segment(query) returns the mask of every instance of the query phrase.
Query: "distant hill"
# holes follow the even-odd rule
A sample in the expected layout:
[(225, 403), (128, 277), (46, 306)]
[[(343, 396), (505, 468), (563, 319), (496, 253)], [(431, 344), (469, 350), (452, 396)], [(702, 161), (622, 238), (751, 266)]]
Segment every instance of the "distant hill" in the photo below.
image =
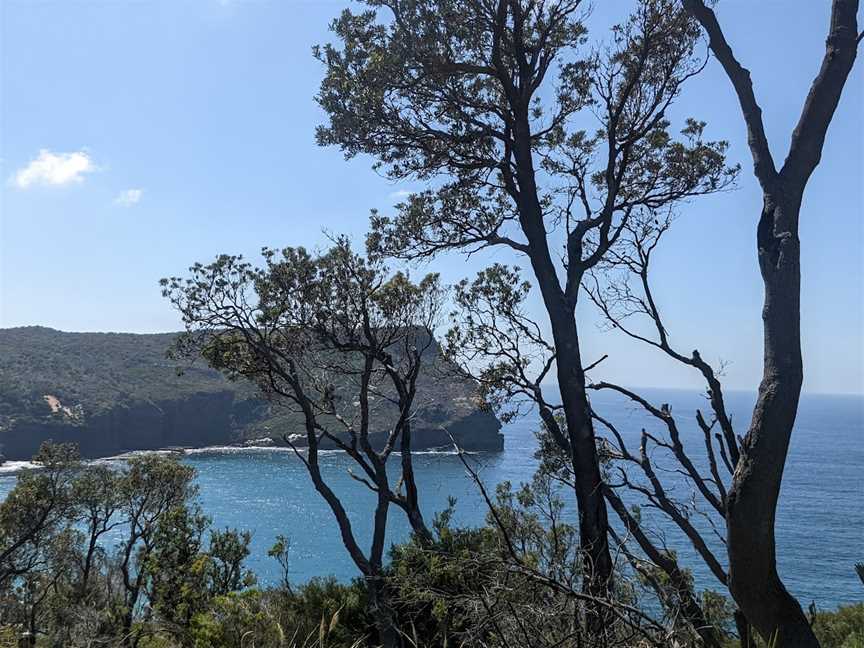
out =
[[(28, 459), (45, 439), (77, 442), (84, 456), (106, 456), (127, 451), (175, 446), (194, 447), (242, 442), (267, 437), (280, 444), (282, 435), (302, 432), (297, 415), (277, 409), (259, 397), (251, 385), (229, 382), (202, 363), (179, 371), (177, 364), (165, 356), (176, 334), (69, 333), (43, 327), (0, 328), (0, 451), (9, 459)], [(421, 375), (417, 393), (424, 406), (414, 428), (414, 444), (417, 449), (449, 445), (449, 440), (440, 427), (444, 426), (468, 449), (498, 450), (503, 446), (496, 417), (477, 408), (473, 385), (465, 381), (437, 379), (430, 375)], [(390, 417), (385, 408), (381, 410), (379, 438)]]

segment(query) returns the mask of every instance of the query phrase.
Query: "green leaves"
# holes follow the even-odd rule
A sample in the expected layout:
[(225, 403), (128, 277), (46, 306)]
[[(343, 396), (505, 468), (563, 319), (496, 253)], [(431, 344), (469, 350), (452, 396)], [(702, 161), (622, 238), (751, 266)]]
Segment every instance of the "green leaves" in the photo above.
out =
[(211, 530), (209, 547), (207, 551), (209, 589), (212, 595), (223, 595), (252, 586), (258, 581), (253, 572), (244, 569), (243, 562), (250, 554), (249, 546), (252, 536), (251, 532), (227, 528), (223, 530)]

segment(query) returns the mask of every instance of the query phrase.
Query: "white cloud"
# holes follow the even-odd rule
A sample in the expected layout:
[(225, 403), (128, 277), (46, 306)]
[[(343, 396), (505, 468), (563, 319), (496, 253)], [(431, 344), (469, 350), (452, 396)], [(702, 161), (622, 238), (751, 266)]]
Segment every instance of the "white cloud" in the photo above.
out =
[(134, 188), (132, 189), (124, 190), (118, 195), (114, 202), (116, 204), (124, 207), (128, 207), (138, 203), (143, 195), (143, 190), (141, 189)]
[(413, 193), (407, 190), (399, 190), (391, 193), (389, 196), (392, 199), (403, 199), (407, 197)]
[(33, 186), (45, 185), (50, 186), (61, 186), (82, 182), (85, 174), (95, 172), (97, 168), (89, 154), (84, 150), (68, 153), (54, 153), (47, 149), (42, 149), (37, 157), (26, 166), (18, 170), (13, 177), (13, 183), (20, 189), (27, 189)]

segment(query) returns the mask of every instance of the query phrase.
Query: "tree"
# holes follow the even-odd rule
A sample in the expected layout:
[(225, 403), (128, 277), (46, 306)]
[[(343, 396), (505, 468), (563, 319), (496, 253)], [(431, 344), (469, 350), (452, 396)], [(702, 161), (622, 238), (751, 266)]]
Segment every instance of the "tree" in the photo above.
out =
[(78, 474), (72, 484), (72, 498), (75, 507), (77, 520), (83, 525), (86, 536), (86, 547), (80, 567), (80, 579), (78, 587), (78, 600), (86, 598), (95, 560), (104, 550), (99, 543), (100, 539), (123, 522), (120, 515), (122, 481), (116, 470), (102, 465), (88, 466)]
[[(278, 404), (301, 414), (304, 433), (300, 439), (282, 436), (305, 466), (316, 490), (326, 501), (336, 519), (345, 547), (366, 581), (369, 600), (382, 643), (387, 647), (400, 644), (395, 618), (386, 600), (383, 565), (388, 514), (391, 503), (404, 511), (418, 539), (431, 538), (420, 511), (411, 455), (411, 423), (418, 406), (416, 383), (423, 361), (436, 359), (433, 332), (442, 295), (437, 275), (427, 275), (417, 284), (401, 273), (390, 274), (381, 261), (369, 261), (353, 253), (346, 239), (338, 239), (326, 253), (314, 257), (301, 248), (287, 248), (280, 253), (264, 250), (265, 267), (256, 269), (239, 257), (221, 256), (213, 264), (193, 266), (189, 279), (163, 279), (164, 293), (182, 314), (188, 333), (178, 342), (177, 353), (193, 357), (203, 354), (210, 364), (233, 379), (249, 379)], [(371, 548), (366, 553), (359, 545), (346, 510), (319, 467), (319, 448), (324, 440), (347, 452), (362, 472), (352, 476), (376, 497)], [(401, 453), (399, 487), (392, 486), (387, 471), (388, 459), (397, 450)], [(369, 436), (374, 427), (388, 430), (382, 447), (374, 448)]]
[[(562, 438), (566, 438), (566, 422), (561, 415), (561, 405), (551, 401), (541, 385), (554, 359), (554, 347), (543, 335), (524, 305), (531, 286), (522, 279), (518, 269), (497, 265), (478, 274), (474, 281), (462, 281), (455, 289), (456, 312), (451, 318), (454, 323), (447, 336), (447, 351), (460, 367), (467, 368), (478, 354), (493, 352), (499, 361), (485, 365), (474, 376), (487, 400), (507, 418), (517, 415), (526, 407), (536, 408), (542, 422), (539, 456), (541, 463), (540, 473), (572, 487), (575, 481), (572, 464), (561, 448)], [(592, 416), (611, 436), (602, 446), (604, 477), (603, 491), (611, 508), (619, 516), (627, 533), (622, 538), (610, 528), (616, 551), (625, 555), (635, 569), (655, 590), (661, 604), (672, 613), (670, 617), (690, 626), (707, 646), (718, 646), (718, 639), (693, 591), (692, 579), (673, 554), (657, 544), (616, 492), (622, 486), (653, 497), (646, 503), (672, 513), (671, 520), (679, 524), (710, 565), (715, 566), (718, 561), (688, 517), (693, 508), (675, 501), (664, 489), (653, 468), (650, 453), (630, 454), (618, 431), (592, 407)], [(603, 267), (617, 266), (615, 260), (627, 257), (634, 233), (646, 231), (647, 225), (662, 222), (653, 218), (637, 219), (627, 225), (620, 245), (610, 252), (611, 259), (604, 260)], [(628, 547), (635, 541), (656, 569), (663, 571), (663, 588)], [(633, 484), (631, 474), (619, 465), (644, 468), (651, 478), (646, 486)], [(680, 454), (686, 458), (683, 448), (660, 441), (663, 448), (680, 448)], [(725, 574), (722, 567), (717, 571), (725, 588)], [(658, 440), (656, 436), (646, 435), (645, 443)], [(594, 299), (598, 291), (588, 289), (588, 295)], [(600, 384), (590, 383), (588, 389), (597, 389)], [(641, 397), (639, 402), (651, 406)]]
[(141, 603), (149, 575), (148, 562), (158, 546), (159, 534), (165, 519), (176, 514), (177, 508), (183, 508), (197, 491), (193, 483), (194, 469), (179, 462), (175, 457), (155, 454), (149, 454), (130, 458), (128, 468), (122, 478), (120, 493), (121, 508), (124, 520), (124, 536), (121, 541), (117, 557), (122, 584), (121, 629), (123, 642), (131, 647), (136, 644), (133, 626), (137, 608)]
[(251, 532), (227, 528), (221, 531), (217, 530), (211, 531), (208, 553), (209, 561), (209, 587), (211, 595), (224, 595), (254, 585), (256, 581), (254, 573), (243, 568), (243, 563), (250, 553), (249, 547), (252, 537)]
[[(583, 276), (614, 246), (630, 217), (644, 210), (658, 210), (694, 196), (714, 192), (728, 185), (736, 173), (724, 163), (725, 143), (704, 141), (700, 123), (688, 122), (679, 141), (672, 135), (666, 113), (686, 80), (703, 68), (697, 52), (698, 27), (672, 0), (642, 0), (633, 16), (613, 29), (610, 46), (598, 53), (586, 52), (579, 0), (367, 0), (369, 10), (356, 14), (346, 10), (331, 26), (341, 43), (315, 49), (327, 70), (317, 98), (330, 120), (317, 130), (320, 145), (339, 145), (348, 157), (367, 152), (392, 179), (440, 180), (435, 187), (409, 197), (393, 218), (373, 213), (369, 249), (374, 253), (412, 259), (428, 258), (445, 251), (505, 247), (528, 259), (549, 320), (566, 437), (559, 439), (573, 466), (586, 591), (604, 595), (612, 570), (607, 533), (608, 524), (575, 311)], [(591, 125), (583, 129), (577, 122), (587, 116)]]
[(803, 379), (800, 333), (800, 243), (798, 233), (800, 209), (807, 182), (820, 160), (826, 133), (853, 65), (861, 37), (857, 25), (858, 0), (833, 0), (825, 57), (808, 93), (783, 166), (777, 169), (766, 138), (761, 113), (748, 71), (737, 61), (713, 10), (701, 0), (683, 0), (684, 7), (697, 19), (709, 37), (711, 49), (731, 81), (741, 107), (754, 164), (754, 173), (763, 191), (763, 203), (756, 234), (758, 257), (765, 293), (763, 316), (764, 337), (763, 374), (750, 426), (743, 443), (729, 492), (726, 512), (730, 591), (750, 622), (766, 640), (775, 637), (778, 646), (818, 646), (818, 642), (798, 602), (788, 592), (777, 574), (774, 523), (782, 478)]
[(43, 550), (47, 548), (53, 535), (68, 525), (67, 515), (71, 504), (71, 483), (78, 464), (78, 451), (73, 445), (45, 442), (33, 460), (42, 470), (27, 471), (20, 476), (15, 487), (0, 505), (0, 590), (9, 588), (15, 578), (23, 576), (45, 564), (46, 557)]
[(280, 585), (283, 590), (288, 593), (292, 592), (289, 572), (290, 562), (290, 540), (285, 535), (280, 534), (276, 536), (276, 541), (268, 550), (267, 555), (275, 560), (279, 564), (280, 578)]
[(192, 618), (206, 609), (210, 596), (208, 588), (210, 557), (203, 552), (203, 534), (210, 521), (196, 508), (184, 505), (174, 507), (159, 519), (143, 570), (147, 575), (145, 584), (148, 603), (159, 616), (162, 625), (185, 646), (190, 644)]

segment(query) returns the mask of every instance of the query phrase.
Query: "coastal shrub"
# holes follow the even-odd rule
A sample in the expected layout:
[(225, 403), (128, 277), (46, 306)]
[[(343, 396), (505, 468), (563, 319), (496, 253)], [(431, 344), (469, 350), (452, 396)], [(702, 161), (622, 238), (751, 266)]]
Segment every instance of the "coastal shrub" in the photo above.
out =
[(841, 606), (835, 611), (820, 611), (815, 613), (813, 620), (814, 631), (823, 648), (864, 648), (864, 603), (852, 604), (854, 605)]
[(211, 599), (208, 611), (197, 614), (191, 621), (191, 645), (197, 648), (231, 648), (241, 645), (254, 645), (262, 648), (283, 645), (285, 633), (269, 606), (263, 593), (258, 590), (248, 590), (241, 592), (233, 592)]
[(315, 577), (302, 586), (288, 590), (281, 588), (270, 590), (268, 595), (278, 614), (279, 621), (283, 628), (290, 629), (290, 634), (299, 638), (320, 635), (322, 626), (326, 626), (327, 645), (337, 647), (354, 645), (358, 640), (366, 640), (375, 635), (374, 622), (368, 613), (366, 586), (361, 579), (355, 579), (349, 583), (340, 583), (333, 577)]
[[(132, 643), (141, 648), (213, 648), (254, 645), (258, 648), (373, 648), (378, 645), (375, 621), (369, 610), (368, 589), (360, 578), (344, 584), (331, 577), (319, 577), (299, 586), (287, 581), (289, 544), (283, 537), (269, 553), (282, 567), (282, 581), (271, 587), (256, 587), (254, 575), (245, 567), (251, 534), (234, 529), (215, 530), (197, 503), (192, 471), (172, 457), (156, 455), (133, 459), (127, 467), (81, 465), (72, 447), (47, 445), (38, 456), (44, 469), (22, 473), (15, 488), (0, 506), (0, 574), (6, 574), (0, 590), (0, 639), (29, 646), (123, 646)], [(453, 523), (454, 502), (434, 519), (432, 540), (416, 536), (391, 548), (385, 579), (389, 603), (405, 643), (416, 648), (455, 646), (522, 646), (527, 635), (537, 647), (560, 645), (577, 636), (586, 648), (598, 644), (589, 631), (581, 596), (577, 530), (565, 515), (554, 485), (542, 471), (530, 484), (516, 488), (503, 482), (489, 498), (490, 507), (485, 526), (463, 528)], [(645, 585), (626, 569), (618, 569), (610, 605), (616, 619), (605, 628), (604, 646), (627, 648), (648, 644), (694, 648), (699, 644), (692, 632), (674, 621), (676, 610), (646, 602), (641, 593)], [(823, 648), (864, 648), (864, 603), (810, 614)], [(740, 648), (732, 630), (730, 601), (720, 594), (702, 591), (700, 602), (724, 648)], [(122, 542), (110, 547), (99, 539), (106, 529)], [(140, 596), (131, 596), (140, 584)]]

